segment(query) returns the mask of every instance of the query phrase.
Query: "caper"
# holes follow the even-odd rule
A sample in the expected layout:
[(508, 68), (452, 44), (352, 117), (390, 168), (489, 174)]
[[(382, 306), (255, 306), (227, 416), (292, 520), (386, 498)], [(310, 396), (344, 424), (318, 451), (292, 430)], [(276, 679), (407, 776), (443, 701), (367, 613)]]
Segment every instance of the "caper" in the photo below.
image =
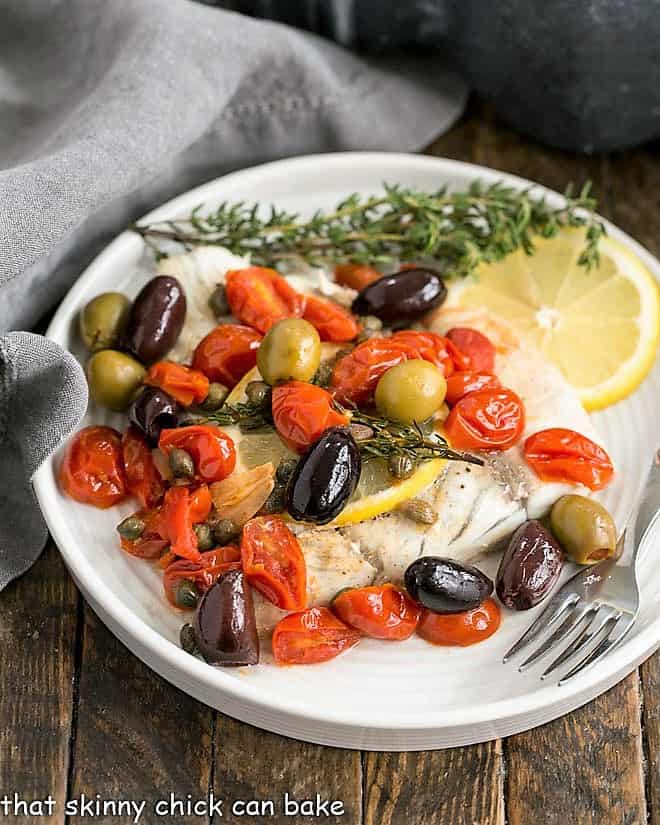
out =
[(194, 628), (191, 624), (187, 623), (180, 628), (180, 645), (183, 650), (189, 654), (194, 655), (198, 653), (198, 650), (195, 638)]
[(141, 537), (145, 529), (145, 523), (143, 519), (135, 515), (131, 515), (124, 519), (116, 528), (121, 537), (129, 541), (134, 541)]
[(214, 412), (222, 407), (229, 393), (229, 389), (223, 384), (216, 382), (211, 382), (209, 385), (209, 390), (207, 396), (200, 406), (204, 410), (208, 412)]
[(584, 496), (576, 495), (568, 495), (559, 499), (552, 508), (550, 519), (551, 529), (567, 555), (578, 564), (588, 564), (615, 556), (617, 540), (615, 524), (610, 514), (599, 502)]
[(121, 293), (113, 292), (106, 292), (98, 295), (89, 302), (80, 313), (79, 324), (80, 333), (84, 343), (90, 351), (95, 352), (116, 347), (118, 343), (127, 319), (130, 306), (130, 300)]
[(212, 549), (215, 543), (214, 540), (213, 531), (207, 523), (199, 523), (194, 526), (194, 530), (197, 536), (198, 544), (198, 550), (204, 552)]
[(400, 452), (395, 452), (388, 458), (388, 468), (391, 475), (398, 479), (406, 479), (412, 476), (416, 468), (416, 464), (413, 458), (408, 454)]
[(205, 424), (208, 420), (206, 416), (191, 411), (187, 411), (181, 415), (178, 421), (178, 426), (184, 427), (185, 426), (191, 426), (201, 424)]
[(107, 349), (96, 353), (90, 358), (86, 370), (90, 394), (94, 401), (112, 410), (122, 411), (128, 408), (145, 376), (145, 370), (143, 366), (129, 355), (118, 351)]
[(228, 544), (237, 537), (239, 530), (238, 526), (230, 519), (219, 519), (216, 514), (210, 516), (207, 522), (211, 528), (215, 542), (219, 545), (223, 546)]
[(225, 287), (220, 283), (211, 294), (208, 300), (208, 305), (217, 318), (221, 318), (229, 315), (231, 311), (226, 296)]
[(392, 367), (385, 372), (377, 384), (375, 395), (375, 403), (380, 414), (389, 419), (406, 424), (426, 420), (438, 410), (444, 401), (446, 393), (446, 382), (441, 370), (429, 362), (419, 359), (412, 359)]
[(286, 484), (295, 470), (298, 462), (298, 460), (293, 458), (285, 458), (280, 461), (276, 470), (276, 480), (281, 484)]
[(261, 515), (268, 515), (282, 513), (286, 508), (286, 486), (282, 484), (275, 484), (268, 498), (264, 503), (259, 511)]
[(189, 452), (179, 448), (173, 448), (169, 454), (168, 461), (170, 469), (175, 478), (192, 479), (195, 474), (195, 464)]
[(370, 315), (359, 317), (358, 321), (364, 330), (368, 330), (376, 332), (380, 332), (383, 327), (383, 322), (378, 317)]
[(271, 385), (290, 380), (311, 381), (319, 366), (321, 354), (321, 346), (319, 334), (311, 324), (303, 319), (294, 318), (279, 321), (267, 333), (260, 345), (257, 355), (257, 364), (264, 381)]
[(251, 381), (246, 386), (245, 391), (248, 401), (255, 406), (269, 406), (270, 404), (272, 392), (270, 385), (262, 381)]
[(194, 582), (188, 579), (181, 579), (174, 588), (174, 592), (176, 604), (180, 607), (187, 608), (192, 608), (196, 607), (199, 599), (199, 592)]
[(357, 423), (350, 423), (349, 429), (355, 441), (359, 442), (368, 440), (374, 436), (374, 430), (370, 427), (366, 425)]
[(407, 501), (400, 507), (401, 512), (408, 518), (418, 523), (430, 525), (435, 523), (438, 518), (438, 514), (434, 507), (421, 499), (414, 498)]

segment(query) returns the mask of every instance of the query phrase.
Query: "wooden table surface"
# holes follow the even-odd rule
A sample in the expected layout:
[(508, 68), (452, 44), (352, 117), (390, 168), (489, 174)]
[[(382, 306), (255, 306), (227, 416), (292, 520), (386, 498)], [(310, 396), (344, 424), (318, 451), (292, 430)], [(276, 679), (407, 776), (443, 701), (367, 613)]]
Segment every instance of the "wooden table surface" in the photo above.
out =
[[(586, 706), (550, 724), (504, 740), (441, 751), (397, 754), (347, 751), (306, 744), (257, 730), (209, 709), (169, 685), (140, 662), (109, 633), (81, 598), (51, 542), (35, 568), (0, 595), (0, 795), (38, 801), (50, 793), (59, 802), (52, 816), (19, 815), (7, 821), (23, 823), (131, 822), (131, 818), (65, 816), (63, 800), (81, 797), (148, 801), (140, 823), (210, 823), (208, 815), (157, 818), (149, 807), (172, 792), (180, 799), (204, 799), (210, 790), (226, 800), (223, 818), (212, 822), (288, 823), (330, 821), (359, 825), (541, 825), (660, 824), (660, 657), (654, 656), (616, 687)], [(508, 130), (485, 105), (472, 102), (463, 120), (430, 146), (427, 153), (469, 161), (527, 177), (559, 190), (591, 178), (600, 201), (600, 211), (656, 253), (660, 253), (660, 166), (654, 146), (615, 155), (583, 157), (546, 149)], [(297, 799), (320, 797), (344, 802), (343, 817), (239, 816), (226, 808), (236, 799), (280, 800), (285, 791)]]

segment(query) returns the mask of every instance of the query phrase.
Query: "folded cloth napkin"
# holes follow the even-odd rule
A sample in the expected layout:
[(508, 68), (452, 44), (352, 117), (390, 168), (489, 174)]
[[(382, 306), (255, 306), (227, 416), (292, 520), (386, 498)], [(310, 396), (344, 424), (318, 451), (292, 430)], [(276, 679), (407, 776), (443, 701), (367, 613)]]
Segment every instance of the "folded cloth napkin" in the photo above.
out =
[[(416, 150), (450, 126), (462, 111), (467, 93), (463, 83), (445, 66), (441, 55), (359, 57), (314, 35), (185, 0), (2, 0), (0, 35), (0, 331), (31, 327), (62, 295), (97, 251), (130, 221), (169, 196), (228, 170), (287, 155), (342, 149)], [(75, 361), (49, 342), (30, 334), (10, 334), (0, 340), (0, 588), (31, 565), (43, 545), (45, 530), (28, 482), (35, 469), (77, 423), (87, 402), (84, 377)]]

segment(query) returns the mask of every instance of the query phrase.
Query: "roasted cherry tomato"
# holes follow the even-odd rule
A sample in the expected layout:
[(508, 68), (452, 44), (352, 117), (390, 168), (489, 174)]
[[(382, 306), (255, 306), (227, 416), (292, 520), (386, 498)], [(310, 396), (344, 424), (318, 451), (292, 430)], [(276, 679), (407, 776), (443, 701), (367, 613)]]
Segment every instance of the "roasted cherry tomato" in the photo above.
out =
[(206, 484), (201, 484), (195, 487), (189, 488), (190, 494), (190, 516), (193, 524), (197, 524), (205, 521), (210, 514), (213, 504), (212, 496), (208, 487)]
[(318, 386), (298, 381), (289, 381), (272, 389), (272, 409), (273, 421), (280, 436), (291, 449), (302, 453), (330, 427), (347, 425), (350, 419), (333, 408), (333, 398), (329, 392)]
[(143, 383), (159, 387), (184, 406), (202, 402), (208, 394), (209, 380), (204, 373), (177, 363), (169, 361), (160, 361), (151, 366)]
[(234, 442), (228, 435), (215, 425), (193, 425), (162, 430), (159, 441), (159, 448), (167, 455), (174, 447), (184, 450), (190, 454), (194, 462), (197, 476), (203, 481), (210, 483), (224, 479), (232, 473), (235, 467), (236, 457)]
[(326, 607), (313, 607), (301, 612), (291, 614), (280, 621), (275, 628), (272, 639), (272, 649), (278, 665), (310, 664), (327, 661), (358, 644), (360, 640), (360, 633), (342, 622)]
[(541, 480), (551, 482), (565, 482), (584, 485), (593, 490), (599, 490), (606, 486), (612, 478), (614, 470), (611, 460), (605, 450), (588, 438), (572, 430), (561, 428), (551, 428), (534, 434), (526, 439), (524, 447), (525, 458), (536, 474)]
[(306, 604), (306, 569), (305, 560), (297, 539), (281, 518), (274, 516), (264, 516), (252, 519), (244, 525), (241, 541), (241, 553), (244, 572), (250, 584), (262, 593), (265, 597), (279, 608), (289, 610), (302, 610)]
[(193, 367), (204, 374), (210, 381), (217, 382), (231, 388), (251, 369), (256, 365), (257, 354), (262, 338), (260, 334), (248, 326), (225, 324), (217, 327), (205, 336), (196, 347), (193, 357)]
[(437, 645), (468, 646), (483, 641), (493, 635), (499, 627), (501, 619), (501, 612), (497, 604), (492, 598), (488, 598), (478, 607), (462, 613), (440, 614), (424, 609), (416, 633), (425, 640)]
[(78, 431), (70, 440), (66, 448), (59, 475), (60, 486), (67, 495), (79, 502), (90, 504), (102, 509), (110, 507), (124, 499), (127, 494), (127, 485), (123, 463), (120, 434), (112, 428), (104, 426), (91, 426)]
[(334, 270), (335, 280), (337, 284), (359, 291), (374, 281), (382, 277), (382, 273), (369, 265), (348, 263), (337, 265)]
[(151, 448), (146, 439), (137, 428), (129, 426), (122, 439), (122, 453), (128, 492), (137, 497), (142, 507), (148, 509), (155, 507), (162, 500), (165, 490), (165, 484), (155, 465), (152, 455)]
[(171, 550), (174, 554), (195, 562), (200, 558), (197, 536), (193, 529), (193, 518), (191, 497), (189, 489), (183, 486), (176, 486), (170, 488), (165, 495), (162, 510), (163, 525), (171, 546)]
[(421, 609), (405, 592), (391, 584), (387, 583), (381, 586), (374, 586), (343, 590), (332, 601), (332, 609), (345, 623), (369, 637), (388, 640), (403, 640), (409, 638), (414, 632), (420, 619)]
[(405, 348), (409, 359), (421, 359), (426, 360), (443, 370), (445, 378), (449, 376), (456, 370), (468, 369), (469, 363), (468, 359), (448, 339), (433, 332), (412, 330), (402, 330), (391, 335), (392, 341)]
[(497, 378), (490, 373), (479, 371), (462, 371), (455, 372), (446, 380), (447, 386), (446, 397), (446, 401), (449, 406), (453, 406), (465, 396), (469, 393), (484, 389), (492, 389), (499, 388), (500, 384)]
[(492, 372), (494, 368), (496, 351), (494, 346), (488, 337), (475, 329), (464, 327), (454, 327), (447, 332), (447, 337), (463, 354), (469, 358), (471, 369), (477, 371)]
[(226, 296), (233, 315), (240, 321), (265, 334), (277, 320), (290, 317), (302, 317), (305, 307), (305, 297), (294, 290), (282, 276), (272, 269), (254, 266), (243, 269), (228, 271), (225, 281)]
[(220, 576), (231, 570), (241, 569), (240, 558), (237, 548), (228, 546), (201, 553), (197, 562), (184, 559), (177, 559), (166, 567), (163, 577), (163, 587), (168, 600), (173, 606), (182, 607), (176, 597), (176, 587), (181, 580), (188, 580), (194, 583), (200, 595), (210, 588)]
[(339, 342), (346, 342), (354, 339), (359, 334), (360, 328), (355, 317), (347, 310), (335, 302), (315, 296), (306, 296), (306, 304), (303, 318), (313, 325), (317, 330), (322, 341)]
[(169, 545), (160, 506), (149, 510), (138, 511), (135, 515), (145, 523), (144, 531), (138, 539), (132, 540), (121, 538), (121, 546), (124, 551), (136, 557), (150, 560), (159, 559), (165, 552)]
[(453, 407), (445, 423), (445, 432), (452, 446), (464, 450), (506, 450), (517, 442), (523, 432), (525, 420), (523, 402), (513, 391), (506, 389), (483, 389), (468, 394)]

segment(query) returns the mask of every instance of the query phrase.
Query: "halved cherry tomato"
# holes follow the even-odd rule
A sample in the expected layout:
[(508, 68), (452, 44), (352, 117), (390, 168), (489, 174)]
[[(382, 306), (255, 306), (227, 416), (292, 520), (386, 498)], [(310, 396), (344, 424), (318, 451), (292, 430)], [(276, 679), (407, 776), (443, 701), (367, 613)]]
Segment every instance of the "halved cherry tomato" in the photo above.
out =
[(162, 515), (164, 527), (171, 546), (171, 551), (176, 555), (197, 562), (200, 558), (197, 535), (193, 529), (193, 518), (191, 497), (189, 489), (184, 486), (176, 486), (171, 488), (166, 492), (162, 508)]
[(204, 373), (175, 362), (167, 361), (159, 361), (151, 366), (144, 381), (147, 384), (159, 387), (184, 406), (202, 402), (208, 394), (209, 380)]
[(305, 560), (297, 539), (281, 518), (274, 516), (264, 516), (251, 519), (243, 528), (240, 548), (244, 572), (249, 583), (262, 593), (265, 597), (279, 608), (289, 610), (300, 610), (306, 606), (306, 569)]
[(387, 583), (381, 586), (374, 586), (344, 590), (335, 597), (332, 603), (332, 609), (345, 623), (372, 638), (391, 640), (403, 640), (408, 638), (415, 632), (421, 613), (421, 608), (405, 592), (391, 584)]
[(236, 452), (233, 440), (223, 431), (215, 425), (193, 425), (172, 429), (164, 429), (161, 433), (159, 441), (159, 448), (167, 455), (172, 449), (177, 448), (187, 451), (193, 459), (198, 477), (203, 481), (210, 483), (224, 479), (233, 472), (236, 462)]
[(157, 507), (152, 509), (139, 511), (135, 515), (144, 521), (145, 528), (142, 534), (138, 539), (132, 540), (121, 538), (121, 546), (124, 551), (139, 558), (152, 560), (161, 558), (169, 546), (161, 508)]
[(335, 426), (343, 426), (349, 424), (349, 419), (334, 408), (332, 394), (318, 386), (298, 381), (290, 381), (272, 389), (272, 412), (274, 425), (281, 437), (292, 450), (303, 452), (312, 444), (317, 441), (328, 428)]
[(457, 369), (467, 369), (468, 361), (456, 347), (446, 338), (430, 331), (402, 330), (391, 335), (391, 341), (405, 348), (409, 359), (421, 359), (426, 360), (443, 370), (445, 378), (449, 376)]
[(315, 296), (307, 295), (306, 300), (306, 305), (303, 317), (316, 328), (322, 341), (339, 342), (346, 342), (354, 339), (359, 334), (360, 328), (355, 317), (347, 310), (335, 302)]
[(384, 275), (373, 267), (363, 264), (347, 263), (337, 265), (334, 270), (335, 280), (337, 284), (359, 291)]
[(201, 484), (195, 487), (189, 488), (190, 494), (190, 516), (193, 524), (197, 524), (205, 521), (208, 517), (211, 511), (213, 504), (212, 496), (208, 487), (206, 484)]
[(118, 503), (126, 497), (128, 491), (123, 462), (121, 444), (121, 434), (114, 429), (104, 426), (91, 426), (78, 431), (70, 440), (66, 448), (59, 474), (60, 486), (67, 495), (79, 502), (105, 509)]
[(243, 376), (256, 365), (257, 352), (262, 339), (260, 334), (248, 326), (225, 324), (217, 327), (205, 336), (196, 347), (193, 357), (193, 367), (204, 374), (211, 381), (221, 383), (230, 388), (236, 385)]
[(461, 352), (470, 359), (470, 370), (491, 372), (494, 370), (496, 350), (489, 338), (477, 330), (465, 327), (454, 327), (447, 332), (447, 338), (458, 347)]
[(273, 324), (282, 319), (293, 317), (302, 317), (305, 307), (305, 297), (294, 290), (285, 279), (273, 269), (254, 266), (243, 269), (228, 271), (225, 281), (226, 296), (233, 315), (242, 323), (250, 326), (265, 334)]
[(483, 641), (491, 636), (498, 630), (501, 620), (501, 611), (497, 604), (492, 598), (488, 598), (478, 607), (465, 612), (449, 614), (436, 614), (424, 608), (417, 630), (417, 634), (427, 641), (437, 645), (468, 646)]
[(272, 646), (275, 659), (278, 665), (309, 664), (327, 661), (358, 644), (360, 640), (360, 633), (342, 622), (326, 607), (313, 607), (301, 612), (291, 614), (280, 621), (275, 628), (272, 639)]
[(151, 448), (146, 439), (135, 427), (129, 426), (122, 439), (122, 451), (127, 487), (130, 494), (136, 496), (143, 508), (150, 509), (160, 503), (164, 495), (166, 486), (153, 460)]
[(446, 379), (447, 389), (445, 399), (448, 405), (453, 406), (465, 396), (469, 393), (483, 389), (492, 389), (499, 388), (500, 384), (497, 378), (490, 373), (481, 371), (461, 371), (454, 373)]
[(599, 490), (606, 486), (612, 478), (614, 470), (610, 457), (604, 449), (588, 438), (570, 429), (552, 428), (531, 435), (525, 441), (524, 456), (540, 480), (551, 482), (565, 482), (584, 485), (593, 490)]
[(460, 450), (480, 449), (489, 450), (506, 450), (517, 442), (523, 432), (525, 421), (523, 401), (512, 391), (507, 389), (483, 389), (467, 394), (453, 407), (445, 423), (444, 430), (452, 446)]
[(181, 607), (176, 598), (176, 587), (181, 580), (188, 580), (193, 581), (200, 593), (206, 592), (215, 582), (218, 578), (231, 570), (241, 569), (239, 548), (228, 546), (201, 553), (197, 562), (184, 559), (178, 559), (169, 564), (165, 570), (163, 577), (163, 585), (166, 596), (169, 602), (176, 607)]

